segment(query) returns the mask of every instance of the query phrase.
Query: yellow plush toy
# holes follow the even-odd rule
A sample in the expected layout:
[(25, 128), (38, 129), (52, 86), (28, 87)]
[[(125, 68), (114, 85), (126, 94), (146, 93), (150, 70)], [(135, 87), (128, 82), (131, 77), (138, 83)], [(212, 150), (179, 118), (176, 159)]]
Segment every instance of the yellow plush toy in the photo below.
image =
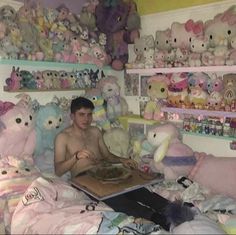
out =
[(149, 78), (147, 81), (147, 95), (148, 95), (150, 99), (146, 105), (144, 112), (144, 118), (150, 120), (158, 120), (162, 119), (163, 115), (160, 108), (166, 104), (166, 100), (168, 93), (168, 89), (169, 79), (166, 75), (162, 74), (158, 74)]

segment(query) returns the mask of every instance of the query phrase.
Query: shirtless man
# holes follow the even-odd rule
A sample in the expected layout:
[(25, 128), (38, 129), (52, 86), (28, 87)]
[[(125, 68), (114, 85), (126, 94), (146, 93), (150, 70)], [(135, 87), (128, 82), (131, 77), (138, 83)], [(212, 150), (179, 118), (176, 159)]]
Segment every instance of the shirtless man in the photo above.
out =
[[(92, 114), (94, 107), (91, 101), (83, 97), (79, 97), (71, 101), (71, 118), (73, 122), (71, 126), (65, 129), (60, 133), (57, 136), (55, 140), (54, 158), (56, 175), (61, 176), (68, 172), (71, 172), (71, 176), (74, 177), (79, 174), (96, 165), (101, 160), (105, 159), (111, 162), (121, 162), (126, 166), (133, 168), (137, 167), (136, 163), (130, 159), (120, 158), (110, 153), (104, 143), (101, 131), (96, 127), (91, 126), (92, 118)], [(168, 229), (168, 225), (165, 217), (163, 214), (164, 209), (169, 203), (169, 201), (156, 194), (151, 192), (145, 188), (141, 188), (115, 197), (104, 200), (105, 203), (116, 211), (119, 211), (135, 217), (141, 217), (162, 225), (163, 228)]]
[(93, 103), (89, 100), (80, 96), (79, 98), (72, 100), (71, 106), (71, 118), (73, 122), (72, 125), (65, 129), (60, 133), (56, 136), (55, 143), (54, 155), (55, 167), (55, 171), (56, 175), (61, 176), (70, 171), (71, 173), (71, 177), (74, 177), (79, 174), (89, 169), (95, 165), (101, 160), (105, 160), (112, 162), (122, 162), (124, 165), (135, 168), (137, 163), (129, 159), (120, 158), (110, 153), (107, 148), (103, 140), (102, 133), (97, 127), (91, 126), (92, 120), (92, 114), (94, 107)]

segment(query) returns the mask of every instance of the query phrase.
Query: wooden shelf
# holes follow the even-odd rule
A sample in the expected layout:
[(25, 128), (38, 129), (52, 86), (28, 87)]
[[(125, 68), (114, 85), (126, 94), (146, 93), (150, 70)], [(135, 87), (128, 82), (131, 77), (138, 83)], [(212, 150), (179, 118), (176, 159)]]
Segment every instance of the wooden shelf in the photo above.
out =
[(236, 65), (231, 66), (227, 66), (226, 65), (222, 66), (210, 66), (192, 67), (178, 67), (164, 68), (160, 68), (142, 69), (126, 69), (126, 73), (131, 74), (151, 75), (153, 75), (157, 73), (170, 73), (189, 72), (219, 72), (236, 73)]
[(110, 66), (106, 66), (102, 67), (101, 68), (94, 64), (88, 64), (70, 63), (61, 62), (49, 61), (40, 61), (22, 60), (14, 60), (0, 59), (0, 65), (5, 65), (20, 66), (18, 67), (25, 66), (39, 67), (54, 68), (54, 69), (57, 67), (61, 69), (65, 68), (74, 69), (82, 69), (86, 68), (91, 69), (112, 70)]
[(236, 112), (217, 111), (208, 110), (194, 109), (186, 109), (170, 107), (163, 107), (162, 110), (163, 112), (167, 112), (181, 114), (187, 114), (207, 116), (223, 117), (236, 118)]

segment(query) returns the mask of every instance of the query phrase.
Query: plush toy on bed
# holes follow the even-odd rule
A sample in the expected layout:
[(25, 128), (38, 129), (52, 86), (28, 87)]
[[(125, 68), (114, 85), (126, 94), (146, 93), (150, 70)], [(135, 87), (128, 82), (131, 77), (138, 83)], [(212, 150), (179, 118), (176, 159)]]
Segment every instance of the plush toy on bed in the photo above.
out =
[(110, 152), (119, 157), (129, 158), (128, 157), (129, 154), (128, 154), (130, 143), (130, 137), (128, 132), (121, 128), (116, 127), (109, 130), (104, 133), (103, 138), (106, 145)]
[(25, 159), (28, 161), (32, 162), (32, 156), (35, 146), (35, 135), (34, 124), (35, 126), (34, 119), (34, 115), (32, 110), (30, 106), (30, 98), (26, 95), (21, 97), (21, 99), (18, 103), (2, 115), (0, 117), (0, 157), (3, 158), (10, 156), (16, 157), (22, 160)]
[(156, 146), (156, 150), (154, 152), (154, 160), (152, 164), (152, 170), (164, 173), (166, 179), (176, 180), (179, 176), (186, 176), (190, 179), (209, 189), (214, 193), (222, 194), (236, 199), (236, 189), (235, 185), (236, 173), (236, 158), (228, 157), (216, 157), (212, 155), (208, 155), (205, 153), (194, 153), (190, 147), (182, 143), (180, 137), (177, 127), (169, 123), (168, 123), (157, 126), (149, 131), (147, 139), (152, 145)]
[(48, 103), (48, 104), (40, 106), (36, 114), (36, 124), (35, 128), (36, 132), (36, 145), (34, 153), (35, 162), (39, 169), (46, 172), (54, 172), (54, 166), (53, 162), (54, 156), (54, 140), (56, 136), (64, 127), (63, 113), (62, 109), (58, 107), (55, 103)]

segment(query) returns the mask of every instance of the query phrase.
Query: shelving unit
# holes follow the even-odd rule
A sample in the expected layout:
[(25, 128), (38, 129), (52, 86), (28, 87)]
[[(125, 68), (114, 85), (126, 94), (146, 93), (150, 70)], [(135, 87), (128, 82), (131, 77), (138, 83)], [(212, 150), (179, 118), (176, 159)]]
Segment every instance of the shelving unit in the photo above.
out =
[[(139, 90), (142, 89), (142, 79), (149, 76), (152, 76), (158, 73), (168, 74), (169, 73), (178, 73), (185, 72), (192, 73), (196, 72), (217, 73), (223, 73), (221, 74), (230, 73), (236, 73), (236, 65), (231, 66), (209, 66), (193, 67), (180, 67), (162, 68), (140, 69), (127, 69), (126, 72), (128, 74), (138, 74), (139, 80)], [(163, 107), (162, 112), (170, 113), (174, 114), (178, 114), (183, 117), (185, 115), (200, 117), (206, 117), (213, 118), (211, 117), (222, 118), (236, 118), (236, 112), (220, 111), (211, 110), (193, 109), (188, 109), (172, 107)], [(188, 131), (181, 130), (181, 132), (185, 137), (189, 135), (190, 139), (194, 138), (198, 138), (204, 139), (205, 137), (214, 139), (216, 141), (222, 140), (226, 142), (235, 140), (235, 137), (221, 136), (204, 134)], [(144, 93), (140, 90), (138, 96), (136, 96), (136, 102), (141, 101), (144, 97), (146, 101), (146, 97), (141, 94)], [(180, 129), (182, 128), (182, 125), (178, 124)]]
[(221, 117), (236, 118), (236, 112), (217, 111), (208, 110), (194, 109), (186, 109), (170, 107), (163, 107), (162, 110), (163, 112), (167, 112), (181, 114), (187, 114), (199, 116), (199, 115), (206, 116)]
[(59, 62), (49, 61), (39, 61), (21, 60), (14, 60), (0, 59), (0, 65), (4, 65), (19, 66), (19, 67), (24, 66), (39, 67), (46, 67), (49, 69), (57, 67), (57, 68), (59, 67), (61, 69), (82, 69), (86, 68), (91, 69), (112, 70), (110, 66), (105, 66), (101, 68), (98, 67), (94, 64), (88, 64), (70, 63)]
[(135, 74), (148, 75), (152, 75), (158, 73), (171, 73), (190, 72), (236, 72), (236, 65), (232, 65), (234, 66), (210, 66), (192, 67), (180, 67), (162, 68), (143, 69), (128, 69), (126, 70), (127, 74)]

